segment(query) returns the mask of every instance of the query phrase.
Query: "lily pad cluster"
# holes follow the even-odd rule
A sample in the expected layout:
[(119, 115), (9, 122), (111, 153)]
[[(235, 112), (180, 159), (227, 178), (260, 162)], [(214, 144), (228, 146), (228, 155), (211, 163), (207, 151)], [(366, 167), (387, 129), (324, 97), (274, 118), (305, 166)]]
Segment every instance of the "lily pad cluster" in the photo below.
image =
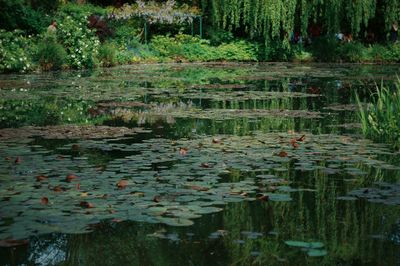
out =
[[(120, 139), (82, 140), (64, 145), (54, 150), (49, 150), (39, 145), (27, 145), (26, 141), (5, 142), (0, 144), (0, 173), (1, 216), (0, 239), (19, 239), (35, 234), (55, 232), (72, 233), (83, 233), (92, 230), (92, 225), (104, 220), (117, 221), (127, 220), (154, 223), (161, 223), (173, 226), (190, 226), (203, 215), (222, 211), (224, 205), (231, 202), (252, 201), (258, 200), (263, 202), (273, 201), (290, 202), (292, 198), (290, 194), (306, 188), (290, 188), (288, 180), (279, 176), (290, 169), (290, 162), (294, 162), (294, 170), (307, 171), (334, 169), (339, 172), (354, 172), (356, 166), (362, 164), (377, 168), (388, 163), (373, 158), (379, 153), (390, 154), (390, 150), (384, 146), (353, 138), (334, 135), (306, 135), (270, 133), (257, 133), (251, 136), (198, 136), (193, 139), (169, 140), (160, 138), (131, 141), (127, 137)], [(85, 155), (94, 151), (111, 154), (110, 161), (104, 165), (98, 165)], [(231, 173), (239, 171), (243, 177), (238, 180), (231, 180)], [(249, 173), (256, 173), (255, 178), (250, 178)]]
[(374, 187), (368, 187), (360, 188), (350, 191), (347, 196), (339, 197), (339, 199), (344, 200), (350, 200), (365, 199), (369, 202), (386, 204), (387, 205), (400, 205), (400, 184), (394, 184), (383, 182), (376, 182)]

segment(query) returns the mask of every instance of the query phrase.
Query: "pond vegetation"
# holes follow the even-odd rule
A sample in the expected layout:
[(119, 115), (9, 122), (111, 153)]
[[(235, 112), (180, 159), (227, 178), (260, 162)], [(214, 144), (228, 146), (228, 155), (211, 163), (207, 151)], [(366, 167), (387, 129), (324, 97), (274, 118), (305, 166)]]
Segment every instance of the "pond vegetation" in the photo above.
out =
[(358, 121), (356, 96), (365, 103), (376, 101), (370, 90), (375, 90), (375, 77), (389, 88), (396, 83), (396, 66), (304, 66), (281, 63), (261, 64), (214, 64), (197, 64), (146, 65), (84, 71), (22, 75), (3, 75), (1, 80), (0, 187), (0, 255), (2, 264), (77, 264), (184, 265), (191, 263), (198, 265), (248, 265), (307, 264), (323, 265), (359, 263), (397, 265), (399, 251), (399, 153), (389, 145), (374, 143), (362, 137), (362, 124)]
[(170, 0), (166, 1), (128, 0), (0, 0), (0, 198), (0, 265), (400, 265), (400, 100), (398, 24), (400, 20), (400, 1), (296, 0)]

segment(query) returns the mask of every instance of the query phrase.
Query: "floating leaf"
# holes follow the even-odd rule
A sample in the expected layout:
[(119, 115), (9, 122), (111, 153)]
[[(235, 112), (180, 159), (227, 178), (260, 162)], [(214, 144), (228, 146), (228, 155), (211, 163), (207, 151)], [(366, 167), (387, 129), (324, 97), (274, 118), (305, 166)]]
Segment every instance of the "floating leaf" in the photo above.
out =
[(73, 174), (68, 174), (66, 177), (66, 181), (68, 182), (72, 182), (74, 180), (79, 178), (75, 175)]
[(38, 181), (42, 181), (47, 179), (49, 177), (42, 175), (38, 175), (40, 176), (36, 176), (36, 180)]
[(311, 257), (317, 257), (326, 256), (328, 254), (326, 250), (322, 249), (316, 249), (312, 248), (307, 251), (307, 255)]
[(128, 180), (120, 180), (119, 182), (118, 180), (117, 187), (119, 189), (123, 189), (127, 187), (128, 185)]
[(49, 203), (49, 199), (46, 197), (42, 197), (41, 200), (41, 204), (46, 205)]

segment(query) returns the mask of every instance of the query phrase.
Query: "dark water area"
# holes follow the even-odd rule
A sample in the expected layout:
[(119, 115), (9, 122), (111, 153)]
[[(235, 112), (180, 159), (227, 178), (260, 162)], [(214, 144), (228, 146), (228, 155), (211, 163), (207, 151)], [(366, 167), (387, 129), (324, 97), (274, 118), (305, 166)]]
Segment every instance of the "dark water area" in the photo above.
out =
[(400, 153), (387, 145), (374, 143), (362, 137), (357, 114), (356, 94), (367, 104), (371, 101), (377, 85), (394, 86), (399, 65), (336, 65), (322, 64), (308, 65), (277, 63), (263, 64), (216, 64), (199, 64), (137, 65), (83, 72), (58, 72), (24, 75), (0, 75), (0, 265), (400, 265)]

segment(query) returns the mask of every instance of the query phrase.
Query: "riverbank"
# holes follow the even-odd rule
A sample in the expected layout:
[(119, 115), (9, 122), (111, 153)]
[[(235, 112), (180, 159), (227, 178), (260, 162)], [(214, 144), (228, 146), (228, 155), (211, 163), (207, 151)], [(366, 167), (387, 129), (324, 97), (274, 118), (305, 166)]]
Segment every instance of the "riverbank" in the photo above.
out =
[[(152, 34), (144, 39), (143, 24), (139, 19), (122, 20), (112, 19), (105, 19), (111, 11), (109, 9), (91, 5), (78, 5), (69, 3), (62, 5), (38, 24), (35, 29), (25, 29), (10, 31), (0, 30), (0, 73), (41, 71), (65, 69), (81, 69), (143, 63), (200, 62), (220, 61), (225, 62), (244, 62), (277, 61), (289, 62), (376, 63), (400, 63), (400, 43), (372, 44), (364, 44), (356, 40), (351, 42), (340, 42), (333, 37), (326, 36), (315, 38), (307, 45), (284, 43), (271, 43), (267, 45), (251, 40), (236, 38), (231, 32), (209, 29), (205, 33), (205, 39), (197, 35), (191, 35), (185, 27), (173, 25), (167, 28), (163, 25), (153, 26)], [(47, 27), (50, 20), (57, 22), (55, 30), (50, 31)], [(94, 20), (95, 24), (100, 26), (93, 26)]]

